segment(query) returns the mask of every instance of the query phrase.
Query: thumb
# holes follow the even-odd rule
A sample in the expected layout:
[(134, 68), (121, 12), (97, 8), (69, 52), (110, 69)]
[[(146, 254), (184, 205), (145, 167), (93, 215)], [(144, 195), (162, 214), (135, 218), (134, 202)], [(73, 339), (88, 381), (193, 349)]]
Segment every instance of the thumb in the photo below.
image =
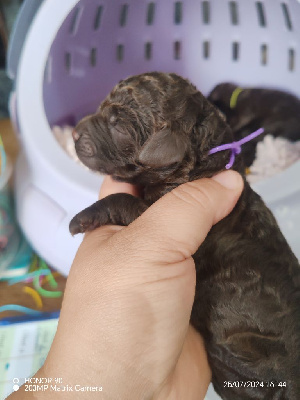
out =
[(232, 170), (223, 172), (211, 178), (206, 178), (181, 185), (164, 196), (155, 203), (136, 220), (125, 229), (119, 232), (119, 241), (124, 236), (128, 252), (131, 242), (133, 253), (139, 252), (141, 256), (145, 252), (149, 253), (148, 260), (155, 263), (170, 263), (179, 262), (192, 256), (204, 240), (211, 227), (230, 213), (235, 205), (243, 189), (243, 180), (240, 174)]

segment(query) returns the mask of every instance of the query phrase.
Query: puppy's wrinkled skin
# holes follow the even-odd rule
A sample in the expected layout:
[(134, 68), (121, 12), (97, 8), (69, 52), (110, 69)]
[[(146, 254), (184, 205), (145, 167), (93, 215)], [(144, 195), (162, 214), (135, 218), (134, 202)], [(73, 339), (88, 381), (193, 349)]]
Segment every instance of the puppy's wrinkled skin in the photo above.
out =
[(232, 109), (230, 106), (230, 100), (233, 92), (239, 86), (229, 83), (223, 83), (218, 85), (213, 89), (208, 98), (211, 102), (221, 110), (226, 117), (227, 122), (232, 129), (236, 140), (239, 140), (262, 127), (265, 129), (264, 133), (243, 146), (243, 155), (246, 167), (251, 166), (255, 158), (256, 148), (257, 143), (262, 140), (265, 135), (270, 134), (275, 137), (280, 136), (285, 138), (293, 142), (300, 139), (300, 100), (291, 94), (277, 90), (253, 88), (246, 88), (238, 95), (236, 103)]
[[(194, 255), (197, 274), (196, 294), (191, 316), (191, 322), (204, 338), (210, 364), (212, 368), (214, 387), (223, 399), (233, 400), (250, 399), (279, 399), (300, 400), (300, 271), (299, 264), (281, 233), (273, 216), (262, 200), (245, 181), (244, 191), (232, 213), (213, 227), (202, 245)], [(112, 176), (118, 180), (140, 185), (144, 188), (143, 199), (126, 194), (114, 194), (97, 202), (74, 217), (70, 224), (70, 233), (84, 232), (106, 224), (128, 225), (160, 197), (180, 184), (200, 178), (209, 177), (223, 170), (230, 157), (230, 150), (208, 155), (209, 150), (215, 146), (233, 141), (233, 133), (220, 113), (192, 84), (175, 74), (149, 73), (129, 78), (119, 83), (102, 104), (96, 113), (80, 121), (75, 130), (76, 151), (80, 159), (90, 168)], [(243, 175), (244, 166), (240, 154), (232, 167)], [(240, 382), (239, 387), (232, 385), (233, 381)], [(278, 386), (278, 382), (286, 382), (286, 386)]]

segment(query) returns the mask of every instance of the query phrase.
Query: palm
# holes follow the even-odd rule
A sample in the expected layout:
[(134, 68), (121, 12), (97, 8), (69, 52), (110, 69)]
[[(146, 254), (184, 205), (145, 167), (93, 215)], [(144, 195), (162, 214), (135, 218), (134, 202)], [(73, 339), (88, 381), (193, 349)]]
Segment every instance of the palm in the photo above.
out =
[(185, 398), (191, 400), (199, 400), (204, 399), (209, 384), (211, 379), (211, 371), (208, 364), (206, 352), (204, 346), (203, 339), (190, 324), (188, 331), (179, 359), (174, 370), (159, 393), (155, 398), (155, 400), (172, 400)]

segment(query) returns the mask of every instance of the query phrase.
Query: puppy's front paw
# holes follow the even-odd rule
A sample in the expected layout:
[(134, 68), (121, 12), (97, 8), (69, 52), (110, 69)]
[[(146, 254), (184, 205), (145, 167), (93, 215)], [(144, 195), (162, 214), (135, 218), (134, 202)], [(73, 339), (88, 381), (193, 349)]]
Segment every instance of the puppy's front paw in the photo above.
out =
[(145, 211), (148, 207), (146, 203), (141, 199), (126, 193), (117, 193), (108, 196), (103, 199), (96, 202), (76, 215), (71, 221), (69, 225), (69, 230), (72, 235), (79, 233), (82, 233), (93, 230), (104, 225), (116, 225), (127, 226)]
[(93, 213), (91, 209), (85, 209), (76, 215), (71, 221), (69, 225), (69, 230), (72, 235), (73, 236), (79, 233), (84, 233), (88, 231), (94, 230), (96, 228), (100, 226), (99, 222), (97, 218), (97, 214)]

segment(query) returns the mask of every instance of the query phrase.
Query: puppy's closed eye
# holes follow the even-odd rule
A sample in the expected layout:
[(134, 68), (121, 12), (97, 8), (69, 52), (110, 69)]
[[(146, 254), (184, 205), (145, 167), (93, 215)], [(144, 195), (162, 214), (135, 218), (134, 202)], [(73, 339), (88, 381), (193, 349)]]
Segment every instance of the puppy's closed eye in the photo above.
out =
[(125, 156), (129, 156), (135, 152), (136, 147), (128, 126), (124, 123), (115, 121), (114, 125), (109, 125), (109, 130), (113, 141), (118, 149), (119, 153), (124, 155)]
[(114, 125), (112, 125), (109, 127), (112, 137), (116, 144), (120, 144), (118, 143), (123, 140), (127, 140), (131, 137), (129, 132), (123, 124), (123, 127), (121, 123), (118, 124), (118, 123)]

